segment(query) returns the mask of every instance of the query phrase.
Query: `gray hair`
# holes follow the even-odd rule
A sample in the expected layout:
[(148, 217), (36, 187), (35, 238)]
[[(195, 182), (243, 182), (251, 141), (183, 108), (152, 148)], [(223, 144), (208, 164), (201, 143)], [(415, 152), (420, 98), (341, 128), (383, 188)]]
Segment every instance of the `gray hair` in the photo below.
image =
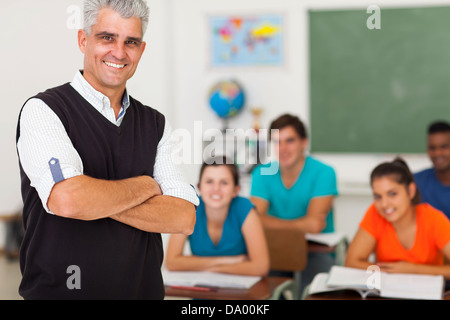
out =
[(127, 18), (136, 17), (140, 18), (142, 22), (142, 34), (144, 35), (147, 29), (149, 21), (149, 8), (147, 4), (144, 0), (84, 0), (84, 31), (89, 35), (90, 35), (92, 28), (97, 22), (97, 18), (100, 10), (104, 8), (110, 8), (119, 13), (123, 18)]

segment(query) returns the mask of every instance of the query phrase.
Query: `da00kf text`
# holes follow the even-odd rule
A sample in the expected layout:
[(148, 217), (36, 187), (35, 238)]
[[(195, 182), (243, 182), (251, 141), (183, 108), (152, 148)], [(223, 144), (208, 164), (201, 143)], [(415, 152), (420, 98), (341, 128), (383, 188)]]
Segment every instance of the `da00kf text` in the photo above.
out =
[(226, 314), (243, 315), (249, 314), (252, 315), (266, 315), (269, 310), (269, 305), (235, 305), (237, 306), (230, 305), (226, 305), (226, 311), (225, 309)]

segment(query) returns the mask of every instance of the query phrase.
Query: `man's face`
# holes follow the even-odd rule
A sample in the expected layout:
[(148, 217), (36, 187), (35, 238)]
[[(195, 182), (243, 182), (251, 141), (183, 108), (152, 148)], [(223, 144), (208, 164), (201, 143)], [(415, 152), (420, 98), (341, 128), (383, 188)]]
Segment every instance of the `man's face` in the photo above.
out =
[(139, 18), (133, 17), (128, 19), (122, 18), (120, 14), (109, 8), (100, 9), (97, 22), (92, 28), (90, 35), (88, 35), (81, 29), (78, 35), (79, 47), (85, 56), (84, 61), (84, 76), (89, 83), (97, 90), (105, 94), (112, 90), (124, 90), (127, 82), (134, 74), (145, 48), (145, 42), (143, 42), (142, 23)]
[(272, 139), (274, 145), (278, 150), (274, 151), (278, 151), (280, 168), (283, 169), (288, 169), (292, 168), (301, 161), (304, 157), (304, 153), (307, 146), (307, 139), (302, 139), (292, 126), (288, 126), (279, 130), (279, 132), (273, 134)]
[(428, 142), (427, 149), (428, 155), (432, 162), (435, 170), (440, 171), (445, 171), (450, 170), (450, 132), (439, 132), (433, 133), (428, 135)]

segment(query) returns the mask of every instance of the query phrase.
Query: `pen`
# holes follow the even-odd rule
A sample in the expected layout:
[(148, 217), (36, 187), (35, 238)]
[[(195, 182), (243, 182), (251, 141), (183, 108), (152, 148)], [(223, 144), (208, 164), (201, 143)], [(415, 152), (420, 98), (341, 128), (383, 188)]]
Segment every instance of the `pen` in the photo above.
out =
[(216, 288), (206, 287), (201, 287), (195, 286), (191, 287), (187, 286), (171, 286), (169, 287), (173, 289), (186, 290), (196, 291), (205, 292), (209, 292), (218, 290)]

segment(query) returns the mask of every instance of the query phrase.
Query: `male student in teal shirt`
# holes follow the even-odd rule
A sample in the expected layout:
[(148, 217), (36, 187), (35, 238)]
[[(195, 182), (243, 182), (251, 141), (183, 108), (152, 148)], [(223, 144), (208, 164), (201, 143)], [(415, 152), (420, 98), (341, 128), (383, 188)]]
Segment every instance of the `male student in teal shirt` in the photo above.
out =
[[(286, 114), (273, 121), (270, 130), (278, 129), (278, 133), (272, 135), (271, 140), (278, 149), (278, 159), (279, 171), (274, 174), (268, 174), (267, 167), (274, 164), (261, 165), (255, 168), (252, 174), (251, 193), (251, 199), (260, 215), (264, 225), (269, 225), (274, 228), (297, 228), (307, 233), (334, 232), (334, 227), (332, 206), (334, 198), (338, 195), (335, 170), (333, 168), (305, 154), (308, 142), (308, 138), (304, 124), (298, 117)], [(302, 287), (310, 283), (317, 272), (327, 272), (334, 262), (334, 257), (330, 254), (309, 253), (308, 258), (308, 265), (302, 276)]]

